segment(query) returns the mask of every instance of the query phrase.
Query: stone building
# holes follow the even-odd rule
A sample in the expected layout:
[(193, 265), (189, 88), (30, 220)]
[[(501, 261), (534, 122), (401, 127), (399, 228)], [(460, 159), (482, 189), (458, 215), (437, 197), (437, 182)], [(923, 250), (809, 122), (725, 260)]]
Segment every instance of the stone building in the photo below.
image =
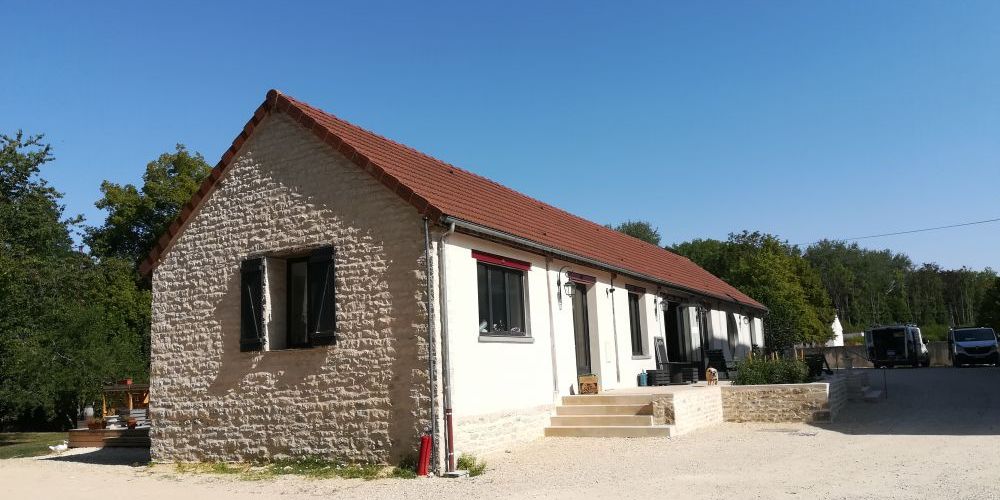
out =
[(578, 375), (596, 373), (603, 388), (636, 387), (640, 371), (657, 367), (656, 345), (670, 361), (700, 361), (706, 349), (722, 349), (728, 358), (742, 358), (753, 344), (762, 345), (763, 306), (683, 257), (588, 221), (358, 127), (272, 90), (146, 261), (142, 271), (153, 275), (151, 402), (153, 459), (162, 461), (247, 460), (316, 455), (361, 462), (394, 462), (416, 451), (421, 433), (433, 432), (437, 468), (445, 468), (449, 453), (486, 453), (542, 436), (558, 397), (577, 392)]

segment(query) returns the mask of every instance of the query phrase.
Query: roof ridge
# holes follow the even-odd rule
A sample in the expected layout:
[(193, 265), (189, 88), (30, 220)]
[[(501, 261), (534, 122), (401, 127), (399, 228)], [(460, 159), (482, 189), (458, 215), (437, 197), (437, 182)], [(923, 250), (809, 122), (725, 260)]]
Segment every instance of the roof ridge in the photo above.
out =
[(511, 188), (496, 181), (439, 159), (350, 122), (309, 104), (272, 89), (196, 192), (163, 234), (140, 267), (140, 272), (145, 275), (155, 267), (226, 172), (241, 149), (260, 123), (273, 113), (281, 113), (295, 121), (415, 208), (425, 217), (437, 222), (447, 216), (550, 248), (612, 270), (616, 269), (641, 280), (698, 293), (705, 300), (733, 301), (737, 306), (767, 311), (765, 306), (683, 256), (665, 248), (633, 237)]

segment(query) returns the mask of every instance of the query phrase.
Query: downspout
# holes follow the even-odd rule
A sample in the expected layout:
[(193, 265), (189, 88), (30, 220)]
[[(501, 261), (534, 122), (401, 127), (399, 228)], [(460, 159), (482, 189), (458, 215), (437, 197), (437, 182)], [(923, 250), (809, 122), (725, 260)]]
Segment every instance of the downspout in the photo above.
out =
[(557, 400), (559, 392), (556, 349), (555, 338), (555, 330), (552, 295), (552, 290), (550, 272), (550, 267), (551, 257), (546, 255), (545, 265), (548, 302), (547, 304), (549, 320), (549, 324), (552, 374), (553, 392), (553, 401)]
[(455, 231), (455, 224), (451, 223), (448, 230), (439, 238), (439, 273), (441, 333), (442, 383), (445, 421), (446, 473), (455, 472), (453, 417), (450, 376), (450, 353), (448, 337), (448, 316), (446, 240)]
[(615, 290), (614, 285), (614, 279), (617, 275), (612, 272), (608, 293), (611, 299), (611, 304), (613, 323), (613, 332), (614, 346), (617, 382), (621, 383), (619, 351), (616, 314), (614, 295)]
[[(428, 339), (428, 360), (430, 391), (430, 412), (432, 445), (432, 456), (438, 457), (437, 450), (439, 446), (437, 413), (436, 408), (436, 390), (435, 341), (433, 287), (433, 268), (431, 256), (431, 244), (428, 218), (424, 216), (423, 220), (425, 243), (426, 287)], [(435, 473), (439, 473), (437, 460), (435, 460), (432, 469)]]

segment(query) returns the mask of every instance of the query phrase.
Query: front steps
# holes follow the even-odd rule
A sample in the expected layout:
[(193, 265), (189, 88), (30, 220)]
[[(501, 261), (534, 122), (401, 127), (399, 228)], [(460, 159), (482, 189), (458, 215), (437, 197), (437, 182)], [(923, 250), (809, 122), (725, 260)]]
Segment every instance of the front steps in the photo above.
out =
[(545, 429), (545, 436), (550, 437), (670, 437), (674, 434), (672, 425), (654, 425), (652, 414), (652, 400), (659, 396), (651, 394), (602, 394), (600, 395), (582, 395), (566, 396), (562, 398), (562, 405), (556, 407), (555, 416), (551, 417), (551, 425)]

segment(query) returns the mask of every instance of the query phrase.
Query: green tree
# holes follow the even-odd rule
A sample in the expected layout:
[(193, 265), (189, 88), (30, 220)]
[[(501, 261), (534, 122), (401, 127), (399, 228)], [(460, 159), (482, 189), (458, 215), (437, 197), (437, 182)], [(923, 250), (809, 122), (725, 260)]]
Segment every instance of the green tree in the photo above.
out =
[(949, 325), (949, 317), (944, 298), (945, 292), (944, 281), (942, 277), (942, 269), (937, 264), (926, 264), (908, 273), (906, 280), (908, 298), (913, 321), (921, 325)]
[(1000, 332), (1000, 277), (995, 277), (992, 281), (991, 286), (986, 289), (980, 302), (978, 310), (978, 325), (992, 327), (995, 332)]
[(159, 237), (164, 232), (212, 169), (199, 153), (191, 153), (183, 145), (177, 144), (173, 153), (165, 153), (147, 165), (141, 189), (131, 184), (121, 185), (106, 181), (101, 184), (102, 197), (95, 205), (107, 211), (108, 215), (102, 226), (89, 228), (85, 240), (93, 254), (101, 258), (116, 257), (131, 262), (136, 266), (147, 256)]
[(776, 349), (804, 342), (824, 342), (830, 338), (834, 310), (819, 275), (803, 257), (798, 249), (772, 235), (745, 231), (738, 234), (731, 234), (728, 241), (696, 240), (673, 246), (674, 251), (689, 258), (769, 308), (770, 312), (764, 322), (765, 343), (769, 348)]
[(831, 297), (846, 330), (862, 330), (871, 325), (911, 321), (913, 316), (910, 310), (907, 293), (907, 277), (912, 269), (912, 263), (907, 256), (887, 250), (872, 250), (862, 248), (856, 244), (830, 241), (822, 241), (811, 246), (805, 251), (804, 256), (820, 274), (824, 286)]
[(659, 246), (661, 241), (661, 236), (657, 228), (647, 221), (629, 220), (616, 225), (607, 225), (607, 227), (623, 233), (651, 244)]
[(41, 167), (52, 160), (51, 149), (39, 136), (26, 136), (20, 132), (14, 136), (0, 136), (0, 305), (0, 429), (62, 429), (72, 424), (81, 403), (99, 398), (102, 383), (123, 376), (132, 376), (140, 380), (146, 378), (147, 364), (142, 347), (142, 339), (148, 332), (148, 292), (137, 289), (131, 265), (115, 259), (98, 261), (73, 247), (71, 233), (78, 229), (79, 218), (65, 218), (59, 200), (61, 195), (40, 177)]

